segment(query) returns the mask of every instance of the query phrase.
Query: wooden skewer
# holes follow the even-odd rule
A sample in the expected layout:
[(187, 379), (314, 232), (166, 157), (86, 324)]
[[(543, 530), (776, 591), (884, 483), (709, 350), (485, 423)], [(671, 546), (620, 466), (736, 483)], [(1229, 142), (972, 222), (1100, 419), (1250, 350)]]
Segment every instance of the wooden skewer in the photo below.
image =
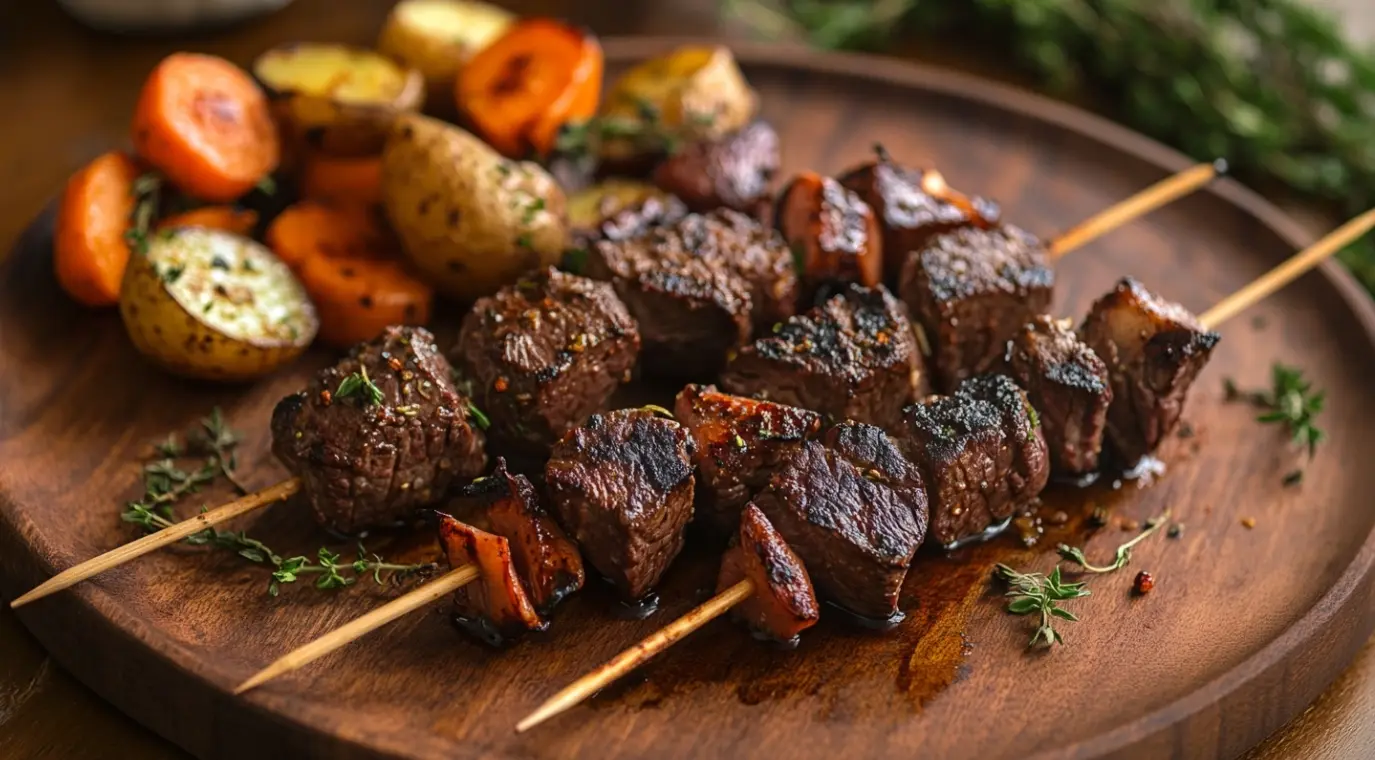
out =
[(1278, 290), (1363, 235), (1375, 226), (1375, 208), (1352, 219), (1307, 248), (1294, 255), (1281, 264), (1222, 300), (1199, 317), (1199, 322), (1206, 328), (1211, 329)]
[(1198, 189), (1227, 171), (1226, 160), (1219, 159), (1213, 162), (1197, 165), (1169, 177), (1098, 213), (1064, 232), (1049, 243), (1049, 257), (1055, 260), (1076, 249), (1127, 223)]
[(598, 691), (646, 662), (673, 644), (754, 594), (754, 584), (746, 578), (726, 589), (642, 641), (627, 649), (605, 664), (566, 687), (541, 705), (517, 724), (516, 732), (523, 732), (575, 706)]
[(236, 687), (232, 692), (238, 695), (277, 677), (296, 670), (415, 610), (431, 603), (478, 578), (479, 571), (476, 565), (466, 565), (449, 572), (394, 600), (283, 656)]
[(189, 536), (290, 496), (299, 490), (301, 484), (298, 478), (293, 478), (246, 495), (229, 503), (133, 541), (61, 572), (13, 601), (10, 606), (16, 608), (54, 593), (162, 547), (175, 543)]

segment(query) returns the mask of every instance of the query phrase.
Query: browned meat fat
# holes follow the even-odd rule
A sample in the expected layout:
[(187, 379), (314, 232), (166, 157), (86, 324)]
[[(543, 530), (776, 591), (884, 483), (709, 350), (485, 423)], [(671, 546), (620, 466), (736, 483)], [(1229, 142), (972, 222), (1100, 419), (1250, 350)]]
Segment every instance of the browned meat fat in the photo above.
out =
[(814, 436), (821, 430), (821, 417), (817, 413), (797, 407), (722, 393), (713, 386), (688, 385), (676, 397), (675, 416), (689, 431), (695, 443), (694, 463), (698, 472), (696, 518), (725, 534), (736, 531), (741, 510), (754, 494), (766, 486), (774, 470), (804, 440)]
[(532, 604), (541, 615), (548, 615), (559, 602), (582, 587), (585, 580), (584, 568), (578, 549), (540, 504), (535, 488), (524, 475), (513, 475), (507, 469), (505, 460), (499, 458), (493, 473), (465, 490), (482, 493), (490, 502), (487, 513), (491, 531), (509, 541), (516, 568), (529, 593)]
[(464, 319), (459, 339), (453, 354), (461, 375), (469, 382), (476, 402), (493, 422), (487, 434), (495, 450), (530, 456), (546, 455), (553, 442), (602, 407), (621, 383), (628, 380), (639, 353), (640, 340), (636, 324), (609, 284), (549, 269), (530, 274), (490, 296), (478, 300)]
[(824, 284), (835, 282), (857, 282), (868, 287), (880, 286), (883, 272), (883, 253), (878, 222), (872, 210), (857, 194), (847, 189), (835, 180), (812, 172), (803, 172), (792, 179), (781, 192), (774, 217), (775, 224), (792, 251), (798, 268), (802, 273), (804, 300)]
[(950, 392), (965, 378), (995, 369), (1003, 357), (1007, 343), (1022, 326), (1049, 307), (1055, 279), (1044, 246), (1030, 234), (1009, 225), (988, 229), (966, 227), (936, 236), (907, 259), (901, 278), (901, 296), (913, 319), (918, 322), (929, 344), (932, 370), (940, 390)]
[(740, 350), (720, 378), (724, 388), (732, 393), (757, 397), (814, 410), (836, 420), (852, 419), (885, 427), (898, 423), (903, 406), (927, 392), (921, 357), (904, 307), (883, 288), (871, 289), (849, 283), (823, 305), (777, 325), (771, 333)]
[(653, 174), (653, 181), (660, 188), (682, 199), (692, 211), (705, 212), (724, 207), (757, 216), (770, 198), (770, 185), (780, 163), (779, 139), (773, 127), (765, 121), (756, 121), (715, 141), (700, 141), (686, 145), (659, 163)]
[(1001, 217), (997, 205), (982, 198), (970, 198), (952, 190), (937, 172), (910, 168), (896, 162), (880, 146), (876, 146), (876, 160), (857, 166), (838, 178), (841, 184), (858, 195), (875, 213), (880, 224), (883, 254), (884, 282), (895, 288), (908, 254), (924, 248), (933, 236), (964, 226), (992, 227)]
[(455, 620), (460, 626), (490, 644), (499, 645), (527, 631), (544, 629), (547, 625), (536, 612), (518, 575), (507, 539), (478, 529), (443, 513), (436, 513), (440, 542), (452, 569), (474, 564), (479, 570), (478, 578), (454, 592)]
[[(358, 345), (340, 362), (317, 373), (302, 392), (283, 398), (274, 410), (271, 422), (273, 452), (302, 483), (302, 490), (319, 524), (348, 534), (370, 526), (387, 525), (411, 518), (417, 509), (439, 503), (454, 482), (478, 475), (485, 466), (484, 439), (470, 418), (470, 401), (455, 390), (450, 367), (427, 330), (415, 327), (389, 327), (377, 339)], [(374, 401), (372, 387), (381, 395)]]
[(742, 513), (737, 536), (723, 557), (717, 583), (718, 593), (747, 578), (753, 585), (753, 594), (733, 608), (732, 615), (747, 625), (758, 635), (786, 643), (795, 641), (803, 630), (815, 625), (819, 618), (819, 608), (810, 578), (802, 562), (773, 527), (758, 507), (749, 504)]
[(1107, 417), (1107, 438), (1115, 453), (1129, 466), (1152, 452), (1177, 427), (1189, 389), (1207, 362), (1221, 335), (1203, 328), (1194, 316), (1180, 305), (1162, 299), (1131, 278), (1123, 278), (1114, 289), (1094, 303), (1080, 330), (1081, 337), (1107, 365), (1113, 396)]
[(892, 440), (879, 428), (850, 421), (828, 431), (825, 442), (805, 441), (788, 459), (754, 501), (804, 563), (817, 590), (832, 601), (861, 616), (879, 620), (898, 620), (898, 595), (913, 556), (925, 536), (928, 512), (926, 494), (918, 469), (903, 457)]
[(691, 460), (695, 446), (686, 428), (647, 409), (631, 409), (595, 415), (556, 444), (545, 470), (546, 485), (561, 523), (576, 539), (588, 561), (605, 577), (613, 582), (627, 599), (637, 600), (650, 591), (682, 548), (685, 528), (692, 516), (694, 488)]
[(1077, 336), (1068, 320), (1057, 320), (1041, 314), (1019, 330), (1007, 346), (1006, 370), (1026, 392), (1033, 409), (1037, 411), (1055, 472), (1078, 475), (1095, 471), (1098, 466), (1112, 393), (1107, 367), (1095, 352)]

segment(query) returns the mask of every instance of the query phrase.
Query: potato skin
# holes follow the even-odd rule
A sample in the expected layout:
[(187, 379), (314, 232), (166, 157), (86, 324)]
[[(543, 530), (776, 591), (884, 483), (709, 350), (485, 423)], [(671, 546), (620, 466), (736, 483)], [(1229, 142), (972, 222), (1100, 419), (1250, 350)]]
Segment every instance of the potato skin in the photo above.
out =
[[(318, 330), (318, 319), (304, 289), (284, 264), (258, 243), (223, 231), (189, 228), (157, 234), (146, 254), (131, 257), (122, 284), (119, 309), (129, 337), (139, 352), (171, 373), (187, 377), (221, 381), (246, 381), (260, 377), (297, 358), (308, 346)], [(242, 259), (251, 258), (253, 274), (242, 285), (256, 297), (276, 296), (296, 309), (291, 320), (295, 331), (278, 335), (232, 335), (207, 322), (203, 310), (191, 308), (171, 292), (172, 285), (166, 253), (169, 247), (188, 243), (198, 247), (208, 241), (241, 249), (244, 257), (232, 259), (231, 265), (243, 272)], [(175, 278), (203, 276), (211, 267), (210, 261), (190, 256), (178, 263), (185, 270)]]
[[(503, 32), (516, 18), (509, 11), (478, 0), (403, 0), (390, 13), (379, 35), (377, 50), (406, 66), (419, 71), (425, 83), (427, 111), (446, 115), (457, 114), (453, 98), (456, 74), (471, 57)], [(459, 28), (450, 29), (436, 23), (441, 19)]]
[(557, 263), (568, 239), (565, 195), (550, 175), (537, 164), (507, 160), (469, 132), (435, 119), (409, 113), (396, 120), (381, 159), (383, 205), (409, 259), (429, 283), (443, 294), (465, 301), (488, 295), (532, 269)]

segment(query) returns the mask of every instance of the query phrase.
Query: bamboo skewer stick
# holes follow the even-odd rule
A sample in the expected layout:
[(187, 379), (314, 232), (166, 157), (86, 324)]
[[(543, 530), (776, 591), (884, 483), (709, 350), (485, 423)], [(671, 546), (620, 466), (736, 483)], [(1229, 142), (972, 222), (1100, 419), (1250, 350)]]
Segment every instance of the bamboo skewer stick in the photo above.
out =
[(451, 571), (330, 632), (325, 635), (286, 654), (233, 689), (235, 695), (241, 694), (277, 677), (296, 670), (415, 610), (428, 605), (478, 578), (479, 571), (476, 565), (469, 564)]
[(1375, 208), (1352, 219), (1321, 239), (1220, 301), (1199, 317), (1199, 321), (1206, 329), (1214, 328), (1231, 317), (1272, 294), (1335, 253), (1356, 240), (1375, 227)]
[(1227, 171), (1226, 160), (1219, 159), (1210, 163), (1200, 164), (1173, 175), (1119, 202), (1072, 227), (1049, 242), (1049, 255), (1051, 260), (1055, 260), (1117, 228), (1200, 188)]
[(301, 484), (298, 478), (290, 479), (244, 496), (217, 508), (200, 514), (159, 531), (142, 537), (63, 571), (11, 602), (11, 607), (16, 608), (67, 588), (77, 583), (163, 547), (247, 513), (284, 499), (297, 492)]
[(608, 662), (574, 682), (556, 694), (517, 724), (516, 731), (523, 732), (575, 706), (598, 691), (646, 662), (670, 646), (751, 596), (755, 592), (752, 581), (745, 579), (726, 589), (642, 641), (624, 651)]

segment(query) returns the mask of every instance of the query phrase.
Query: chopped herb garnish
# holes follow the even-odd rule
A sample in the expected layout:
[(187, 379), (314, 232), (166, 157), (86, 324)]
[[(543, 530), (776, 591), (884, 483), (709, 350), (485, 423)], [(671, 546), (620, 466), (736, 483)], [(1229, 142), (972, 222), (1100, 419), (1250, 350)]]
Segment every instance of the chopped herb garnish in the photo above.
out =
[(148, 172), (136, 178), (131, 185), (131, 191), (135, 201), (128, 228), (123, 236), (133, 251), (140, 254), (145, 254), (148, 248), (149, 234), (152, 228), (153, 219), (158, 210), (162, 181), (161, 175), (155, 172)]
[(385, 397), (380, 388), (371, 381), (367, 374), (366, 367), (360, 366), (360, 371), (352, 373), (343, 379), (337, 389), (332, 395), (333, 399), (342, 399), (355, 396), (362, 398), (364, 406), (381, 404)]
[(477, 427), (481, 430), (487, 430), (491, 424), (490, 418), (483, 412), (476, 405), (470, 401), (467, 407), (470, 416)]
[(167, 284), (173, 284), (179, 280), (185, 270), (185, 266), (177, 265), (166, 268), (160, 272), (160, 279)]
[(276, 181), (270, 174), (262, 178), (255, 186), (254, 188), (265, 195), (271, 196), (276, 194), (278, 187)]
[(640, 407), (641, 410), (648, 411), (660, 416), (670, 419), (675, 419), (674, 414), (669, 410), (661, 406), (651, 404)]
[(1096, 566), (1090, 563), (1082, 549), (1077, 547), (1071, 547), (1065, 544), (1058, 544), (1057, 551), (1062, 558), (1080, 565), (1084, 572), (1095, 573), (1110, 573), (1120, 569), (1130, 562), (1132, 548), (1167, 524), (1170, 517), (1170, 511), (1167, 510), (1159, 516), (1147, 521), (1147, 528), (1140, 534), (1131, 540), (1119, 546), (1115, 552), (1114, 561), (1106, 566)]
[(563, 270), (573, 274), (582, 274), (585, 270), (589, 253), (587, 249), (579, 247), (567, 249), (562, 256), (561, 267)]
[(532, 236), (527, 232), (521, 234), (517, 237), (516, 242), (517, 246), (527, 249), (533, 248)]

